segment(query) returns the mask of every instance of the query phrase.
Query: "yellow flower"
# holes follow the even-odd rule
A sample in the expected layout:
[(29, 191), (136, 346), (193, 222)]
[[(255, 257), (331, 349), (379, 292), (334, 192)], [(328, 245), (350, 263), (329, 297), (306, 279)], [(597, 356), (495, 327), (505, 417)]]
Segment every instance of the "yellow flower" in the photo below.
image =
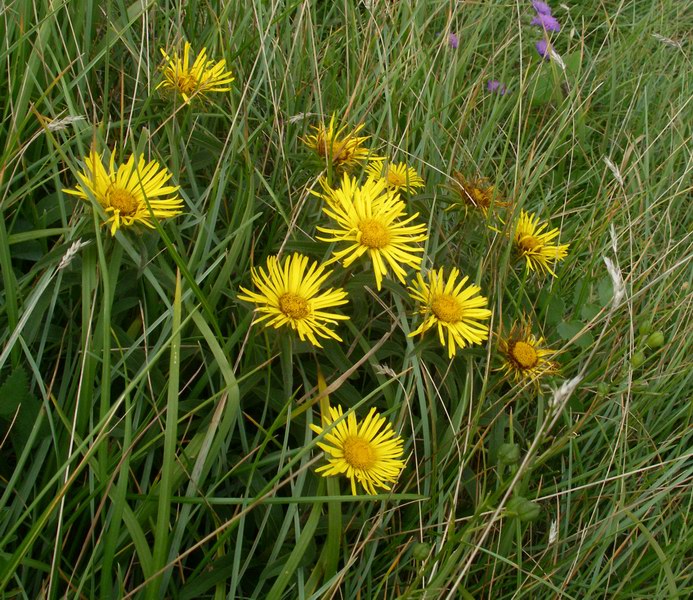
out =
[(504, 207), (509, 205), (509, 203), (499, 201), (496, 197), (495, 187), (489, 184), (487, 178), (472, 178), (468, 179), (456, 170), (453, 174), (453, 183), (449, 188), (459, 197), (459, 201), (454, 202), (445, 210), (462, 209), (466, 210), (469, 208), (480, 210), (486, 216), (490, 207)]
[(333, 274), (315, 261), (308, 265), (309, 257), (295, 253), (290, 257), (286, 257), (282, 266), (277, 256), (270, 256), (267, 260), (267, 273), (263, 268), (252, 269), (252, 281), (259, 292), (252, 292), (242, 287), (238, 298), (255, 304), (257, 314), (256, 323), (265, 321), (265, 326), (277, 328), (288, 326), (298, 333), (300, 339), (309, 341), (317, 347), (322, 347), (317, 338), (343, 340), (328, 326), (335, 325), (341, 320), (346, 320), (350, 317), (331, 312), (327, 310), (347, 303), (347, 293), (340, 288), (320, 292), (320, 286)]
[(164, 80), (157, 85), (157, 89), (162, 88), (167, 88), (180, 94), (186, 104), (195, 96), (205, 97), (208, 92), (222, 92), (231, 90), (230, 84), (235, 80), (231, 72), (226, 70), (225, 60), (215, 62), (207, 57), (206, 47), (201, 51), (190, 67), (190, 52), (191, 46), (190, 42), (185, 42), (182, 59), (176, 51), (171, 58), (163, 49), (160, 50), (166, 62), (162, 68)]
[(334, 191), (323, 212), (336, 222), (336, 228), (332, 229), (320, 227), (316, 229), (332, 237), (318, 237), (321, 241), (334, 242), (348, 242), (348, 247), (334, 252), (330, 262), (341, 261), (344, 267), (348, 267), (357, 259), (367, 253), (373, 265), (377, 288), (381, 289), (382, 279), (388, 272), (388, 266), (403, 284), (406, 273), (402, 265), (419, 268), (422, 260), (416, 253), (423, 253), (423, 248), (412, 245), (427, 240), (426, 226), (422, 224), (409, 224), (419, 215), (406, 216), (404, 204), (396, 193), (388, 190), (384, 181), (368, 180), (361, 188), (345, 174), (341, 188)]
[(507, 375), (513, 377), (515, 381), (528, 380), (534, 380), (546, 374), (556, 373), (558, 364), (545, 358), (554, 354), (552, 350), (543, 347), (544, 339), (535, 337), (532, 333), (529, 325), (519, 326), (515, 323), (506, 338), (499, 337), (499, 349), (504, 357), (504, 363), (501, 369), (505, 370)]
[(425, 184), (423, 179), (419, 176), (416, 170), (403, 162), (397, 163), (389, 163), (382, 161), (377, 161), (371, 160), (366, 170), (367, 176), (376, 180), (383, 178), (386, 182), (388, 188), (397, 191), (403, 191), (409, 193), (414, 193), (417, 188), (423, 188)]
[(445, 280), (444, 269), (429, 271), (427, 283), (420, 274), (409, 289), (411, 298), (421, 303), (419, 311), (425, 318), (422, 324), (414, 331), (409, 334), (410, 337), (424, 333), (433, 326), (437, 326), (440, 342), (443, 346), (447, 346), (449, 359), (454, 356), (458, 346), (461, 350), (467, 345), (480, 344), (488, 338), (488, 326), (479, 322), (490, 318), (492, 314), (486, 307), (488, 303), (487, 298), (478, 295), (480, 288), (473, 284), (464, 287), (469, 278), (465, 276), (456, 284), (459, 271), (456, 267), (452, 269), (449, 278)]
[(108, 217), (104, 224), (109, 224), (112, 236), (121, 227), (128, 227), (136, 223), (140, 223), (150, 228), (155, 228), (152, 219), (170, 218), (182, 213), (183, 202), (176, 194), (178, 186), (165, 185), (172, 176), (170, 172), (155, 161), (145, 161), (144, 156), (131, 155), (125, 164), (115, 167), (115, 153), (111, 154), (108, 170), (104, 167), (101, 155), (92, 150), (86, 159), (83, 172), (77, 175), (81, 183), (73, 189), (65, 189), (64, 192), (87, 200), (92, 197), (102, 206)]
[(335, 172), (339, 173), (377, 158), (364, 144), (370, 136), (360, 136), (356, 135), (363, 129), (364, 124), (360, 124), (351, 131), (347, 131), (348, 124), (337, 129), (335, 125), (336, 117), (333, 113), (328, 128), (321, 124), (312, 127), (316, 133), (300, 139), (303, 143), (315, 152), (323, 164), (330, 164)]
[(515, 249), (520, 259), (525, 258), (527, 271), (547, 272), (555, 276), (550, 264), (565, 259), (570, 244), (556, 244), (550, 243), (561, 234), (558, 228), (547, 231), (548, 223), (540, 223), (539, 218), (522, 210), (514, 232), (513, 239)]
[(389, 422), (372, 408), (360, 426), (353, 411), (348, 411), (345, 418), (342, 407), (330, 407), (324, 428), (311, 424), (311, 429), (318, 434), (325, 433), (324, 439), (325, 443), (318, 442), (318, 446), (329, 455), (329, 464), (315, 470), (324, 477), (335, 476), (343, 474), (350, 480), (352, 494), (357, 496), (356, 483), (360, 483), (368, 494), (376, 495), (376, 487), (391, 490), (390, 484), (396, 482), (406, 463), (401, 459), (403, 452), (403, 439), (395, 433)]

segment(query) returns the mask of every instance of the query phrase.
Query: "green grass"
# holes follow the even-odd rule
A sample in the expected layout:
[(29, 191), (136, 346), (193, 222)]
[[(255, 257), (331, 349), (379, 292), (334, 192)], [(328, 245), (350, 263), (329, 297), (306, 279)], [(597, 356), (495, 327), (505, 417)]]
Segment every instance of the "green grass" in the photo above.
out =
[[(693, 594), (691, 509), (693, 474), (691, 299), (693, 240), (691, 141), (693, 117), (690, 39), (693, 14), (678, 0), (611, 0), (551, 3), (564, 28), (554, 41), (567, 69), (537, 60), (530, 2), (281, 1), (106, 3), (13, 0), (0, 7), (0, 209), (0, 596), (10, 598), (623, 598), (687, 598)], [(313, 195), (320, 173), (299, 138), (332, 112), (366, 132), (377, 151), (416, 167), (427, 187), (408, 201), (430, 228), (423, 266), (458, 266), (489, 296), (494, 334), (527, 314), (558, 354), (562, 372), (537, 387), (511, 384), (501, 376), (496, 341), (464, 350), (451, 362), (433, 334), (414, 339), (406, 336), (418, 324), (405, 286), (389, 278), (377, 293), (371, 272), (359, 266), (334, 278), (350, 293), (349, 320), (337, 329), (345, 343), (329, 342), (321, 349), (252, 324), (251, 306), (236, 299), (240, 286), (250, 286), (250, 268), (279, 252), (301, 251), (320, 261), (332, 250), (315, 235), (324, 218)], [(93, 143), (100, 151), (142, 152), (170, 168), (185, 203), (185, 214), (144, 232), (125, 228), (113, 239), (90, 204), (65, 194)], [(351, 497), (347, 481), (319, 478), (314, 469), (324, 463), (308, 424), (319, 422), (318, 372), (323, 373), (331, 400), (364, 415), (375, 405), (404, 437), (408, 464), (391, 494)], [(232, 67), (234, 90), (188, 108), (158, 94), (160, 48), (179, 48), (184, 38)], [(506, 234), (522, 208), (536, 212), (559, 228), (570, 253), (551, 277), (527, 276), (515, 265)], [(513, 205), (502, 222), (446, 209), (451, 197), (446, 187), (454, 170), (487, 177)], [(617, 305), (603, 256), (612, 259), (624, 280), (625, 298)], [(517, 443), (521, 457), (511, 466), (499, 462), (500, 446)], [(536, 503), (534, 520), (517, 517), (518, 497)], [(510, 91), (505, 97), (486, 92), (487, 79), (503, 80)], [(643, 328), (665, 334), (661, 348), (647, 348)], [(555, 390), (580, 375), (575, 391), (564, 397)], [(461, 39), (457, 50), (446, 43), (449, 30)], [(69, 265), (60, 261), (79, 239)]]

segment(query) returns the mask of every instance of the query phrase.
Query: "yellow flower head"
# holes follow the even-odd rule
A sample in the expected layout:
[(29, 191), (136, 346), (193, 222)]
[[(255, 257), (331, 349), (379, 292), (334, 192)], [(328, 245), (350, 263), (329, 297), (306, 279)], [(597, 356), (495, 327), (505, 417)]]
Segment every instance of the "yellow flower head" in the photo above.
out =
[(446, 210), (463, 209), (466, 211), (468, 209), (480, 210), (486, 216), (490, 207), (505, 207), (510, 203), (501, 201), (496, 198), (495, 186), (489, 184), (487, 178), (472, 178), (468, 179), (456, 170), (453, 174), (453, 183), (449, 188), (458, 196), (459, 200), (453, 202)]
[(295, 253), (290, 257), (286, 257), (282, 265), (277, 256), (270, 256), (267, 261), (267, 273), (263, 268), (252, 269), (252, 281), (258, 291), (252, 292), (242, 287), (238, 299), (255, 303), (258, 316), (254, 322), (265, 322), (265, 326), (277, 328), (287, 326), (297, 332), (301, 340), (307, 340), (317, 347), (322, 347), (317, 338), (343, 340), (329, 327), (350, 317), (331, 312), (328, 310), (347, 303), (347, 293), (341, 288), (320, 291), (320, 286), (333, 274), (315, 261), (309, 265), (309, 257)]
[(337, 224), (334, 229), (318, 227), (319, 231), (332, 237), (318, 237), (321, 241), (334, 242), (348, 242), (348, 247), (334, 252), (331, 261), (342, 261), (343, 266), (347, 267), (364, 254), (368, 254), (373, 266), (377, 288), (381, 289), (382, 279), (388, 272), (388, 266), (403, 284), (406, 273), (402, 265), (420, 268), (423, 248), (413, 245), (427, 239), (426, 226), (422, 224), (410, 224), (419, 215), (407, 216), (404, 204), (397, 193), (387, 190), (385, 181), (368, 180), (361, 188), (345, 174), (341, 188), (333, 191), (329, 199), (324, 196), (329, 205), (322, 209)]
[(401, 459), (403, 452), (403, 439), (395, 433), (389, 422), (372, 408), (363, 422), (359, 424), (353, 411), (348, 411), (345, 419), (341, 406), (330, 407), (326, 425), (322, 427), (311, 425), (311, 429), (318, 434), (325, 432), (324, 443), (318, 442), (318, 446), (329, 455), (328, 464), (317, 469), (316, 472), (321, 473), (323, 477), (336, 476), (343, 474), (350, 480), (352, 494), (357, 496), (356, 483), (360, 483), (367, 493), (373, 495), (377, 494), (376, 487), (391, 490), (391, 484), (396, 482), (406, 463)]
[(165, 185), (172, 176), (170, 172), (155, 161), (145, 161), (144, 156), (131, 155), (125, 164), (115, 167), (115, 153), (111, 154), (108, 170), (104, 167), (101, 155), (92, 150), (86, 159), (83, 172), (76, 175), (81, 182), (72, 189), (65, 189), (64, 192), (88, 200), (91, 196), (102, 206), (108, 217), (104, 224), (109, 225), (112, 236), (121, 227), (129, 227), (136, 223), (140, 223), (150, 228), (155, 228), (151, 218), (162, 219), (176, 216), (182, 213), (183, 202), (176, 194), (178, 186)]
[(166, 62), (162, 68), (164, 80), (157, 85), (157, 89), (166, 88), (180, 94), (187, 105), (194, 96), (205, 97), (208, 92), (222, 92), (231, 90), (230, 84), (235, 80), (231, 72), (226, 69), (225, 59), (217, 62), (207, 58), (206, 48), (203, 48), (190, 66), (190, 54), (191, 46), (189, 42), (185, 42), (182, 59), (176, 51), (171, 58), (162, 48), (161, 52)]
[(551, 268), (551, 264), (564, 259), (567, 255), (569, 244), (555, 244), (551, 242), (561, 234), (558, 228), (547, 231), (548, 223), (540, 223), (538, 216), (522, 211), (514, 232), (513, 239), (515, 249), (520, 259), (525, 258), (527, 271), (547, 272), (555, 276), (555, 274)]
[(513, 378), (517, 381), (526, 380), (535, 380), (544, 375), (557, 372), (557, 364), (545, 357), (553, 355), (553, 351), (543, 347), (544, 341), (543, 337), (537, 338), (532, 334), (530, 325), (520, 326), (514, 323), (507, 337), (499, 337), (499, 349), (504, 358), (504, 363), (501, 369), (505, 371), (508, 376)]
[(301, 139), (303, 143), (315, 152), (323, 164), (330, 164), (333, 170), (337, 173), (349, 170), (358, 165), (377, 158), (364, 144), (370, 136), (360, 136), (356, 135), (363, 129), (364, 124), (357, 125), (352, 131), (346, 131), (349, 125), (344, 125), (338, 130), (335, 125), (336, 117), (333, 113), (328, 128), (321, 124), (312, 127), (316, 132)]
[(371, 160), (366, 170), (368, 177), (375, 179), (384, 179), (388, 188), (397, 191), (410, 193), (414, 193), (417, 188), (423, 188), (425, 184), (423, 179), (419, 176), (416, 170), (403, 162), (397, 163), (388, 163), (384, 161), (377, 161)]
[(454, 356), (458, 346), (461, 350), (467, 345), (480, 344), (488, 338), (488, 326), (479, 322), (489, 319), (492, 314), (486, 307), (488, 303), (487, 298), (478, 295), (480, 288), (473, 284), (464, 287), (468, 280), (466, 275), (457, 283), (456, 281), (460, 271), (454, 267), (446, 281), (444, 274), (444, 268), (428, 272), (428, 282), (419, 274), (409, 289), (411, 298), (420, 303), (419, 311), (424, 317), (423, 323), (414, 331), (410, 333), (410, 337), (424, 333), (433, 326), (437, 326), (440, 342), (443, 346), (447, 346), (449, 358)]

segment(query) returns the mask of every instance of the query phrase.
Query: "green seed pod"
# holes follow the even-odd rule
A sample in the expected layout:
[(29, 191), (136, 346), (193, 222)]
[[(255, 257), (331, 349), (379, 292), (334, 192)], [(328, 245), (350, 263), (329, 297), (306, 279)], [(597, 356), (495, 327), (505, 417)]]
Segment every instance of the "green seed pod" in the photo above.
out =
[(426, 559), (430, 553), (431, 549), (430, 544), (421, 542), (413, 545), (412, 550), (412, 557), (418, 561), (422, 561)]
[(523, 497), (515, 497), (510, 500), (507, 505), (507, 509), (512, 516), (516, 516), (521, 522), (528, 522), (537, 520), (541, 513), (541, 507), (537, 502), (530, 501)]
[(502, 465), (512, 465), (518, 463), (520, 456), (520, 449), (518, 444), (510, 443), (503, 443), (498, 450), (498, 463)]
[(631, 366), (635, 369), (639, 368), (643, 364), (645, 360), (645, 354), (641, 351), (637, 351), (632, 355), (631, 360)]
[(652, 330), (652, 326), (651, 322), (647, 321), (646, 321), (642, 323), (641, 323), (638, 328), (638, 333), (642, 336), (646, 336), (650, 334)]
[(655, 349), (659, 348), (663, 345), (665, 341), (665, 337), (662, 331), (659, 330), (652, 333), (647, 337), (646, 344), (650, 349)]

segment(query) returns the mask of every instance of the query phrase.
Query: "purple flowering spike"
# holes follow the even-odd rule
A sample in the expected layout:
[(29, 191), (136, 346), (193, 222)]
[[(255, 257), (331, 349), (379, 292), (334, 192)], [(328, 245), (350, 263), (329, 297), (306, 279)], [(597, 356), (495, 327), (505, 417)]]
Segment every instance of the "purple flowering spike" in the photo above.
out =
[(533, 0), (532, 4), (534, 9), (538, 14), (550, 16), (552, 14), (550, 6), (546, 3), (542, 1), (538, 0)]
[(544, 60), (549, 60), (549, 51), (548, 42), (542, 39), (536, 42), (535, 46), (538, 53)]
[(506, 85), (497, 80), (489, 80), (487, 84), (487, 90), (490, 92), (497, 93), (500, 95), (505, 95), (507, 90)]
[(459, 40), (458, 36), (454, 33), (450, 33), (449, 36), (449, 44), (453, 49), (457, 49), (459, 44)]
[(559, 32), (561, 28), (560, 24), (556, 18), (550, 15), (540, 13), (535, 17), (533, 18), (530, 24), (540, 26), (547, 31)]

